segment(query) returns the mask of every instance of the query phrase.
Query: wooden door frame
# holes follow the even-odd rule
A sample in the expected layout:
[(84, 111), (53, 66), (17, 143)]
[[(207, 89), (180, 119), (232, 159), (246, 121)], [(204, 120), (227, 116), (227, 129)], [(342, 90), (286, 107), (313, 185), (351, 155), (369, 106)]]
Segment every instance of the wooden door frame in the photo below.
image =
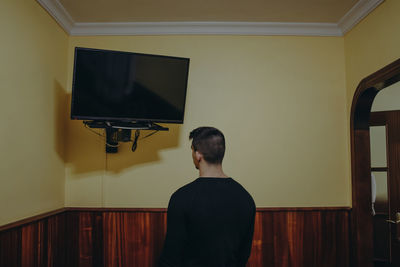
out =
[(371, 168), (370, 145), (369, 120), (371, 108), (374, 99), (379, 91), (399, 81), (400, 81), (400, 58), (392, 63), (363, 79), (359, 84), (355, 92), (352, 103), (350, 119), (351, 157), (352, 181), (352, 202), (351, 225), (351, 234), (350, 238), (351, 246), (351, 266), (368, 267), (372, 267), (373, 249), (373, 229), (371, 211)]

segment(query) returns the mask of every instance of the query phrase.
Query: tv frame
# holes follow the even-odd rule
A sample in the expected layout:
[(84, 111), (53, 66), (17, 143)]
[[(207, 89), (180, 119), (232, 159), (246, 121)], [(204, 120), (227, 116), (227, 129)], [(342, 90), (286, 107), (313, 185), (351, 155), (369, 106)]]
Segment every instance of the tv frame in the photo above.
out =
[[(80, 47), (75, 47), (74, 54), (73, 77), (72, 83), (71, 106), (70, 115), (71, 119), (76, 120), (88, 120), (99, 121), (122, 122), (143, 122), (166, 123), (183, 124), (184, 120), (185, 113), (187, 92), (189, 71), (190, 62), (190, 58), (171, 56), (151, 54), (132, 52), (122, 51), (103, 49), (92, 48)], [(141, 55), (153, 57), (170, 58), (183, 60), (187, 60), (187, 72), (185, 84), (184, 98), (182, 120), (153, 119), (139, 118), (130, 118), (108, 117), (99, 117), (75, 115), (73, 115), (74, 105), (74, 97), (76, 72), (75, 71), (76, 67), (77, 53), (78, 50), (94, 51), (123, 54), (134, 55)]]

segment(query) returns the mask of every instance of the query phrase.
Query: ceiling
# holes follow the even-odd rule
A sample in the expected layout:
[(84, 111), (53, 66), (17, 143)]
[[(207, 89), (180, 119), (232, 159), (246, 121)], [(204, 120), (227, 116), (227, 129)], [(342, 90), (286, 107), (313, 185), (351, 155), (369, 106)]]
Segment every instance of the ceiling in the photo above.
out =
[(154, 34), (158, 32), (162, 34), (240, 34), (279, 35), (288, 35), (292, 34), (301, 35), (342, 35), (376, 7), (385, 0), (111, 0), (37, 0), (61, 25), (70, 35), (123, 34)]
[(59, 0), (61, 4), (66, 10), (75, 22), (156, 22), (179, 21), (223, 21), (276, 22), (304, 22), (337, 23), (359, 0), (115, 0), (111, 1), (107, 0)]

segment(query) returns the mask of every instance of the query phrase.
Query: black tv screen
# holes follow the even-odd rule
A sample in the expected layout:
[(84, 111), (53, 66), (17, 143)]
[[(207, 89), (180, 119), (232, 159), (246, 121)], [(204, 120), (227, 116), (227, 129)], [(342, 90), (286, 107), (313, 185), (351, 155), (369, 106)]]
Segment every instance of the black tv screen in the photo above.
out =
[(183, 123), (189, 66), (189, 59), (185, 58), (127, 52), (104, 50), (76, 47), (75, 52), (72, 92), (71, 119), (81, 119), (115, 121), (143, 121), (177, 123)]

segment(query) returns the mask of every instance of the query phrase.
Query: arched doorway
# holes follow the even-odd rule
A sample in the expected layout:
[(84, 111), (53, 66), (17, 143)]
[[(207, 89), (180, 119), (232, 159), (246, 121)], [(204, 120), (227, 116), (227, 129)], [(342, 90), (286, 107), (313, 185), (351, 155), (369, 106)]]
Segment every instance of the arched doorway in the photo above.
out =
[[(352, 177), (352, 204), (351, 227), (351, 244), (352, 266), (358, 266), (363, 267), (374, 266), (373, 261), (373, 222), (371, 214), (371, 206), (372, 202), (371, 191), (371, 167), (370, 144), (370, 127), (369, 129), (371, 107), (375, 97), (379, 91), (399, 81), (400, 81), (400, 59), (399, 59), (362, 80), (358, 86), (353, 98), (351, 113), (351, 155)], [(395, 188), (391, 198), (393, 197), (393, 204), (390, 208), (390, 218), (395, 222), (396, 210), (400, 213), (400, 203), (394, 202), (400, 202), (396, 195), (400, 194), (400, 189)], [(394, 250), (400, 252), (400, 242), (395, 240), (400, 233), (394, 233), (399, 227), (393, 227), (393, 242)], [(400, 266), (400, 257), (394, 256), (393, 261), (396, 265), (392, 266)], [(400, 156), (399, 159), (394, 159), (400, 162)], [(400, 165), (396, 167), (400, 168)]]

